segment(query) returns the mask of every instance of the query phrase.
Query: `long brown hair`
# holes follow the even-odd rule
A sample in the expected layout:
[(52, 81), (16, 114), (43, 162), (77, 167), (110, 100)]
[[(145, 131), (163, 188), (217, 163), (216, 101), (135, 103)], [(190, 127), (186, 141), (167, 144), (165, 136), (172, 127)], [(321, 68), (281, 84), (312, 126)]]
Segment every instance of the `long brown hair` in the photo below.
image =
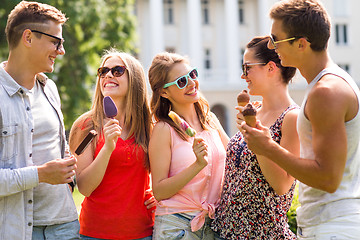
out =
[[(189, 64), (188, 59), (178, 54), (174, 53), (163, 52), (156, 55), (153, 60), (148, 73), (149, 80), (152, 91), (151, 103), (150, 103), (152, 115), (156, 121), (162, 121), (167, 123), (175, 129), (175, 130), (183, 140), (187, 139), (186, 133), (173, 122), (168, 115), (171, 109), (171, 102), (167, 99), (161, 96), (161, 92), (165, 84), (171, 80), (168, 78), (168, 74), (174, 65), (178, 63), (182, 63)], [(211, 116), (209, 110), (209, 105), (205, 98), (200, 94), (200, 98), (198, 102), (194, 103), (195, 109), (201, 125), (203, 129), (207, 129), (207, 126), (211, 126)]]
[[(117, 51), (116, 49), (111, 49), (106, 51), (102, 58), (101, 64), (101, 68), (109, 58), (116, 57), (120, 58), (124, 63), (127, 69), (125, 74), (128, 74), (128, 89), (126, 94), (125, 113), (125, 128), (129, 129), (129, 133), (128, 137), (134, 136), (135, 140), (135, 143), (142, 147), (146, 155), (146, 160), (145, 165), (149, 167), (148, 156), (148, 145), (150, 137), (150, 133), (152, 128), (147, 90), (145, 73), (140, 62), (132, 56), (126, 53)], [(70, 133), (70, 145), (74, 135), (75, 131), (82, 130), (82, 139), (91, 129), (95, 129), (101, 137), (103, 129), (105, 116), (103, 106), (103, 99), (104, 97), (101, 91), (100, 82), (100, 78), (97, 77), (93, 103), (90, 111), (80, 116), (73, 126)]]

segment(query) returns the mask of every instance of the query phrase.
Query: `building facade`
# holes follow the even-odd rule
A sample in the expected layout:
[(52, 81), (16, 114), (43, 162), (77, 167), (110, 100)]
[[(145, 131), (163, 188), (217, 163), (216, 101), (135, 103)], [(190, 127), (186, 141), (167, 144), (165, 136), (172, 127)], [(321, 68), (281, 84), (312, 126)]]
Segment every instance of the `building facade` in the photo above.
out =
[[(224, 128), (230, 137), (237, 132), (235, 121), (237, 112), (235, 108), (237, 95), (242, 89), (246, 89), (247, 85), (241, 77), (242, 56), (246, 45), (254, 36), (266, 35), (270, 34), (271, 21), (268, 15), (269, 9), (278, 0), (136, 0), (135, 9), (138, 21), (138, 37), (139, 59), (147, 70), (151, 63), (152, 58), (158, 53), (164, 51), (174, 52), (188, 56), (193, 66), (198, 67), (200, 75), (200, 89), (208, 101), (212, 110), (218, 117)], [(360, 0), (322, 0), (328, 11), (332, 22), (332, 33), (329, 44), (330, 53), (334, 61), (350, 73), (359, 84), (360, 80), (360, 70), (356, 61), (355, 57), (360, 54), (360, 44), (356, 44), (360, 34), (360, 28), (355, 26), (360, 18), (356, 12), (360, 7)], [(297, 103), (301, 104), (306, 83), (298, 73), (293, 82), (289, 85), (290, 94)]]

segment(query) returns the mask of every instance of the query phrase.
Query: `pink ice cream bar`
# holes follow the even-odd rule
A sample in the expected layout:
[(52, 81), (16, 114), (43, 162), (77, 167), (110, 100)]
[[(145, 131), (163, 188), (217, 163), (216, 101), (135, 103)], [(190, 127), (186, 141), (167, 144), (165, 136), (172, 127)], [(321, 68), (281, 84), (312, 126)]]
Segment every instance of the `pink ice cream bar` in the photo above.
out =
[(196, 132), (196, 130), (195, 130), (189, 126), (190, 125), (177, 114), (173, 111), (170, 111), (168, 115), (174, 122), (176, 124), (182, 129), (186, 132), (187, 135), (191, 137), (195, 136)]

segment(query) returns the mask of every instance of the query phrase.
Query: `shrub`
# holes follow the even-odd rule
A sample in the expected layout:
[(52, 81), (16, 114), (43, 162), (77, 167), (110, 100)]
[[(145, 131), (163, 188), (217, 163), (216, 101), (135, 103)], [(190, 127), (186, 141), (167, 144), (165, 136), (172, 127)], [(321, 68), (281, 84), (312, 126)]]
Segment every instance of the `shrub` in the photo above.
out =
[(290, 226), (291, 231), (295, 233), (296, 235), (297, 229), (296, 214), (296, 210), (300, 205), (298, 198), (298, 182), (296, 185), (293, 199), (292, 204), (288, 212), (287, 213), (289, 228)]

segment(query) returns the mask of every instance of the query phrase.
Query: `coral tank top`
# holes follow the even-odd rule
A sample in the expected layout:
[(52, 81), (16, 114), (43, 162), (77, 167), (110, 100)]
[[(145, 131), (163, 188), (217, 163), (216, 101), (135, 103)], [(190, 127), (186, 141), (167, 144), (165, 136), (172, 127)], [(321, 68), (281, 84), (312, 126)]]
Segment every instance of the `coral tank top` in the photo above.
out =
[[(135, 139), (131, 138), (126, 140), (119, 138), (116, 147), (111, 156), (103, 179), (99, 186), (94, 190), (90, 196), (84, 199), (79, 219), (80, 223), (80, 234), (91, 237), (109, 239), (132, 239), (143, 238), (152, 235), (152, 228), (154, 220), (154, 215), (151, 211), (147, 209), (144, 203), (148, 196), (145, 196), (145, 191), (150, 189), (150, 182), (149, 173), (144, 166), (144, 158), (145, 154), (141, 147), (135, 144)], [(104, 144), (104, 140), (100, 138), (95, 151), (95, 158)]]

